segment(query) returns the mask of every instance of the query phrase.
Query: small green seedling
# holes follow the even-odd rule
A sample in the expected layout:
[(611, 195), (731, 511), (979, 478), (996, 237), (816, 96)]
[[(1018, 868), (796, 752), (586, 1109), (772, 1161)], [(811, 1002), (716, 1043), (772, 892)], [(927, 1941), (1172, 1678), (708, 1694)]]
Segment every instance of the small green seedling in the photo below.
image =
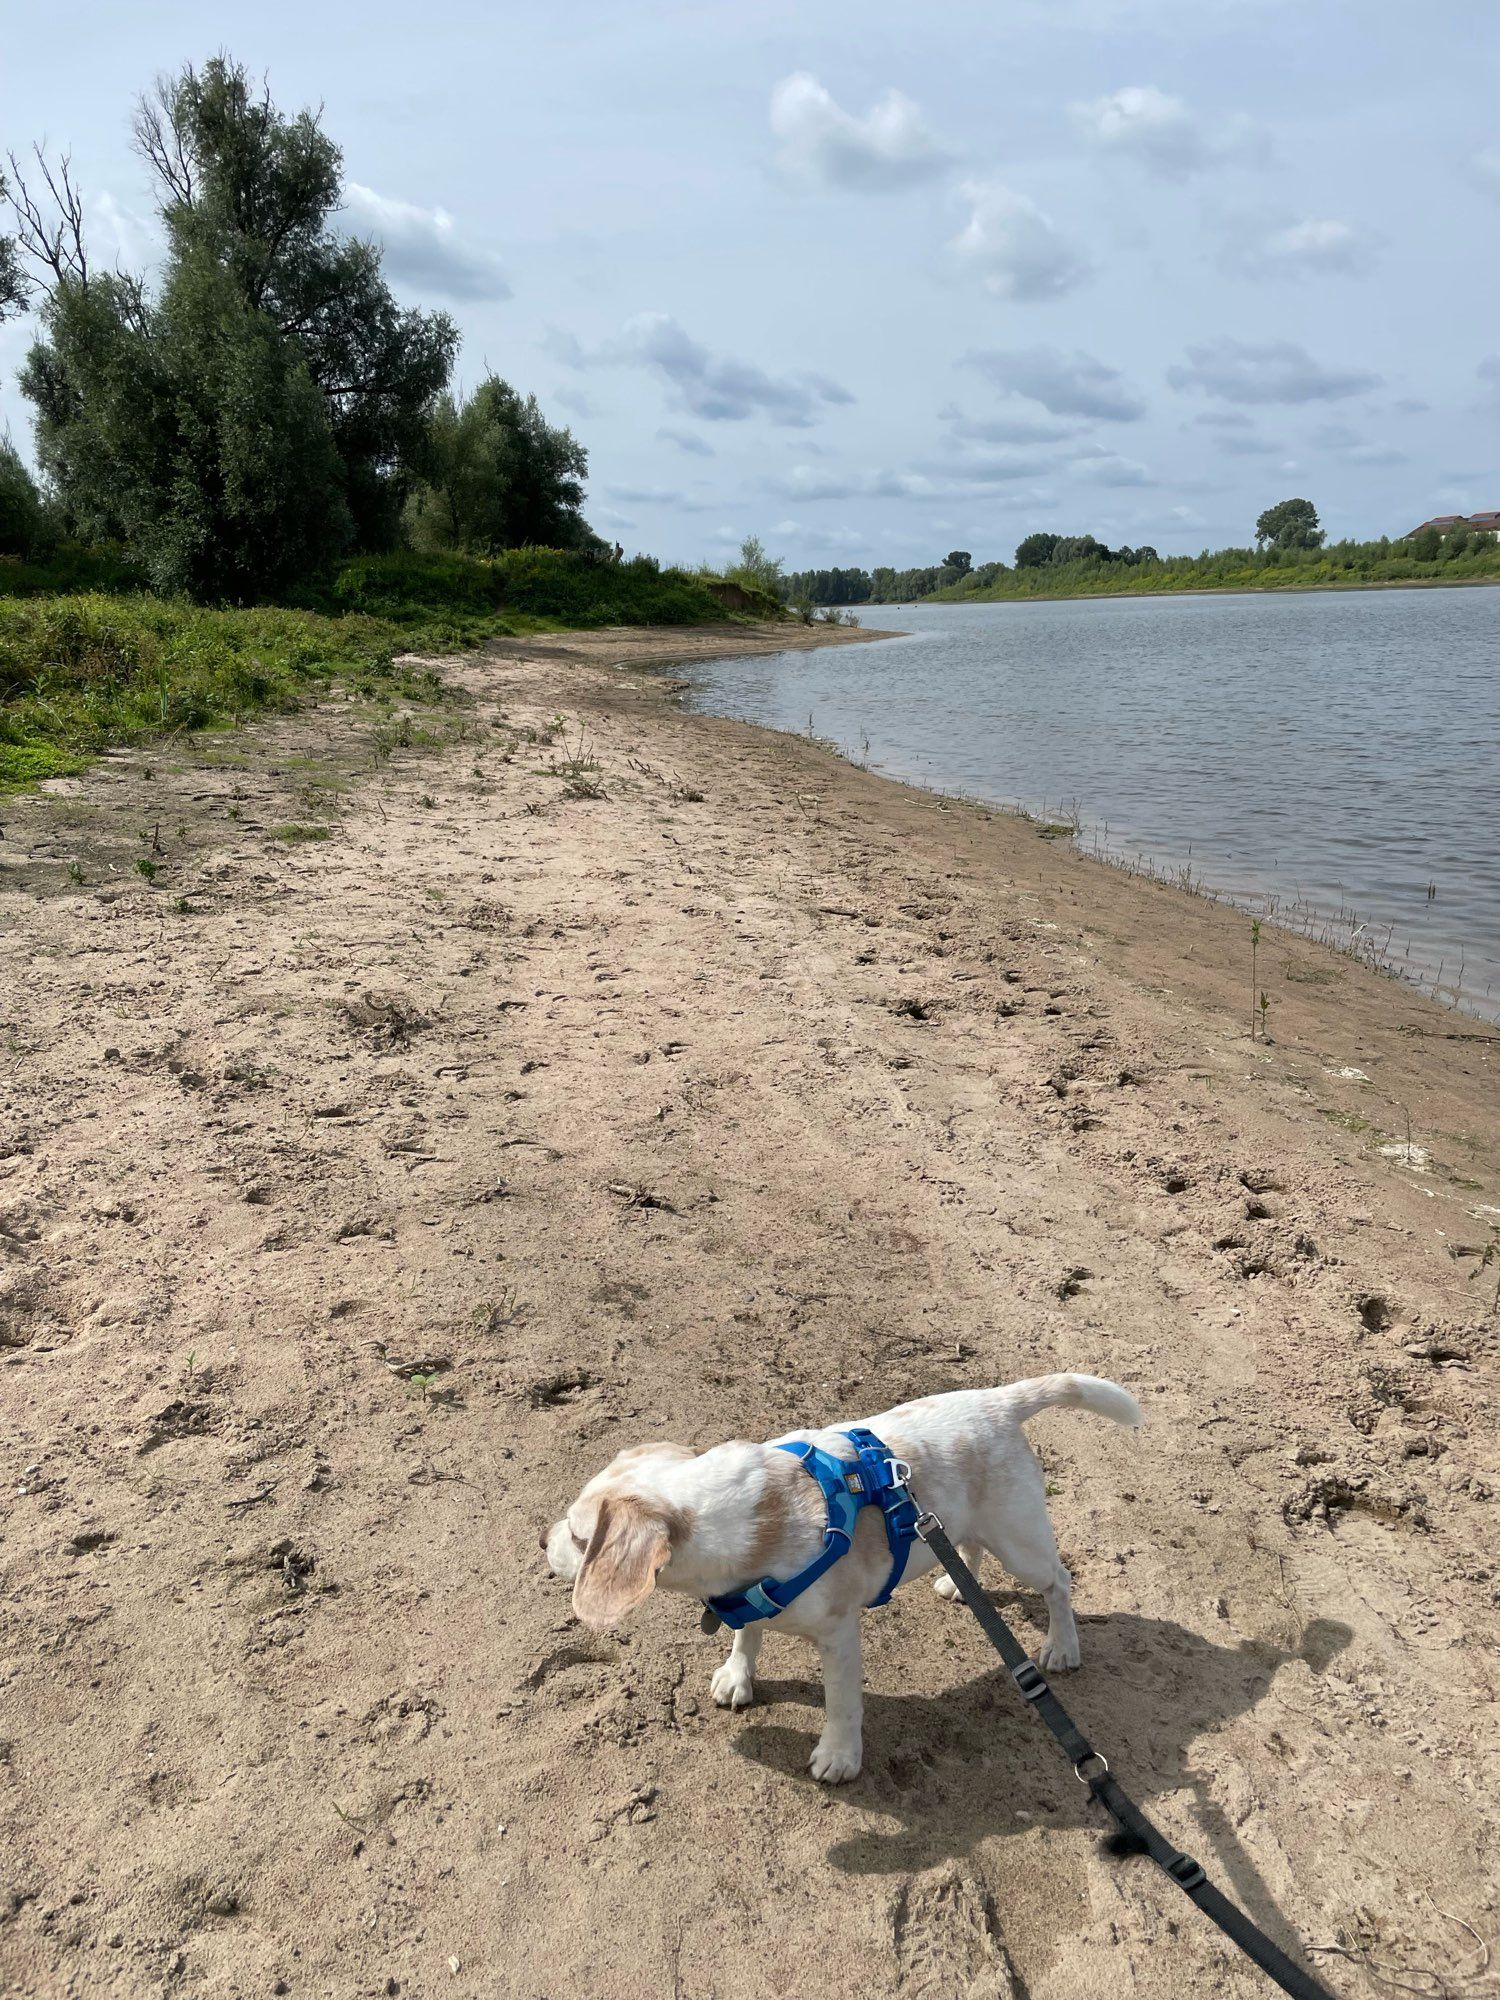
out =
[(1259, 999), (1260, 1035), (1262, 1040), (1267, 1040), (1266, 1020), (1269, 1004), (1268, 994), (1262, 990)]
[(66, 869), (67, 879), (76, 886), (82, 884), (84, 880), (83, 870), (81, 865), (76, 859), (68, 862)]
[(1252, 1040), (1256, 1038), (1256, 1010), (1255, 995), (1258, 989), (1257, 963), (1261, 929), (1261, 921), (1255, 918), (1252, 922), (1251, 931), (1252, 957), (1252, 993), (1251, 1026)]
[(135, 864), (137, 871), (148, 883), (154, 881), (158, 871), (157, 864), (146, 857), (139, 857)]

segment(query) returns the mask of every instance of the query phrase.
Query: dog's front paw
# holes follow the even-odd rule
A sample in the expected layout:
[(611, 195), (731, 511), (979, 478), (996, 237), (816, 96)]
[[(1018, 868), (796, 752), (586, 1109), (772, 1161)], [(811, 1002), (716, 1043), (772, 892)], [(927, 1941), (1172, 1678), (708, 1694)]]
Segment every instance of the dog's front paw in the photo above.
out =
[(1076, 1670), (1081, 1664), (1081, 1650), (1076, 1634), (1069, 1640), (1050, 1638), (1043, 1643), (1037, 1655), (1037, 1664), (1045, 1673)]
[(712, 1697), (718, 1706), (736, 1710), (748, 1707), (753, 1702), (753, 1679), (750, 1671), (741, 1663), (732, 1658), (723, 1663), (712, 1675), (710, 1686)]
[(862, 1745), (857, 1742), (853, 1746), (824, 1737), (816, 1744), (810, 1760), (810, 1770), (815, 1779), (830, 1784), (848, 1782), (858, 1776), (862, 1761)]
[(935, 1592), (941, 1599), (952, 1601), (960, 1598), (960, 1592), (958, 1586), (950, 1576), (943, 1574), (938, 1577), (933, 1586)]

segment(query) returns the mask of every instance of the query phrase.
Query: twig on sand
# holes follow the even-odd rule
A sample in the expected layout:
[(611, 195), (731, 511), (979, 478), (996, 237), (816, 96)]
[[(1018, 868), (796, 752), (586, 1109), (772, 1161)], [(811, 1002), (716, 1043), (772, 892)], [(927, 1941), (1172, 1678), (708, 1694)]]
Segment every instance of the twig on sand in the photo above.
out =
[[(1474, 1939), (1480, 1954), (1478, 1963), (1473, 1967), (1449, 1976), (1429, 1967), (1411, 1966), (1398, 1968), (1408, 1977), (1399, 1977), (1397, 1968), (1374, 1959), (1365, 1945), (1334, 1943), (1309, 1947), (1314, 1953), (1337, 1955), (1356, 1965), (1378, 1984), (1418, 1996), (1420, 2000), (1456, 2000), (1460, 1993), (1484, 1976), (1491, 1962), (1491, 1948), (1473, 1924), (1439, 1906), (1430, 1891), (1424, 1887), (1423, 1893), (1438, 1916), (1464, 1930)], [(1411, 1984), (1412, 1979), (1431, 1981), (1428, 1985)]]

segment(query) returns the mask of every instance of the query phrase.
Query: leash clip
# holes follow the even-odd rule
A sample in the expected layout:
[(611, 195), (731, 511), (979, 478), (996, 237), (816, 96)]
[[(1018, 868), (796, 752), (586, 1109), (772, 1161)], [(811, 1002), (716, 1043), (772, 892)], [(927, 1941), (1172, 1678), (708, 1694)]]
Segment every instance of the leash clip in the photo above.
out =
[(944, 1532), (944, 1524), (938, 1516), (930, 1510), (922, 1510), (913, 1524), (914, 1531), (924, 1542), (928, 1541), (932, 1532)]

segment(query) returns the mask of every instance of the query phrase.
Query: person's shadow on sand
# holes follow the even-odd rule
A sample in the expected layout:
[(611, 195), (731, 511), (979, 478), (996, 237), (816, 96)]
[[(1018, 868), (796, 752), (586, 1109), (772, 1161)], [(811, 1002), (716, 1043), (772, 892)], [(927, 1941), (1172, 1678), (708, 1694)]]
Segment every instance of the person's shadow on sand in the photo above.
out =
[[(864, 1768), (848, 1795), (851, 1802), (898, 1822), (888, 1830), (863, 1829), (831, 1847), (831, 1863), (852, 1875), (908, 1874), (969, 1853), (982, 1839), (1024, 1832), (1038, 1824), (1112, 1832), (1113, 1823), (1075, 1778), (1053, 1738), (1030, 1714), (998, 1660), (995, 1669), (937, 1696), (866, 1694)], [(1090, 1741), (1104, 1752), (1124, 1790), (1150, 1813), (1153, 1794), (1195, 1788), (1198, 1814), (1214, 1845), (1197, 1856), (1258, 1922), (1289, 1949), (1297, 1949), (1247, 1854), (1185, 1760), (1190, 1743), (1257, 1707), (1280, 1667), (1300, 1658), (1319, 1674), (1353, 1637), (1348, 1626), (1325, 1619), (1309, 1623), (1295, 1652), (1254, 1641), (1218, 1646), (1171, 1621), (1117, 1614), (1080, 1620), (1085, 1665), (1081, 1674), (1056, 1676), (1055, 1689)], [(818, 1790), (806, 1769), (813, 1734), (767, 1721), (739, 1731), (733, 1747), (740, 1755)], [(757, 1679), (757, 1705), (789, 1700), (821, 1707), (821, 1688), (817, 1681)], [(1031, 1602), (1020, 1593), (992, 1592), (1001, 1607)], [(1213, 1751), (1205, 1745), (1196, 1761), (1206, 1769)]]

